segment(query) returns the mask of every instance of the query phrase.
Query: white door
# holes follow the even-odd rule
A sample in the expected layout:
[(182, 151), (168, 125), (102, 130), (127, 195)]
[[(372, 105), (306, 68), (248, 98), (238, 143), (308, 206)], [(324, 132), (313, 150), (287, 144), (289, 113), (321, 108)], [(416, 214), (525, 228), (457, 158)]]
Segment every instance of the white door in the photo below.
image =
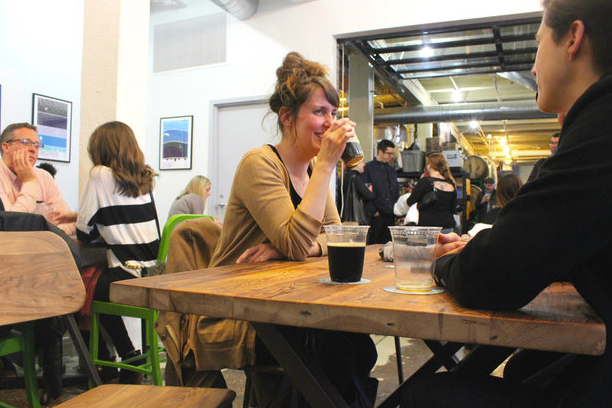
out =
[(213, 104), (213, 115), (212, 156), (210, 162), (213, 167), (211, 173), (213, 177), (212, 192), (208, 206), (208, 211), (223, 222), (225, 211), (236, 169), (243, 155), (251, 149), (266, 144), (276, 144), (281, 138), (277, 136), (276, 125), (277, 116), (273, 114), (266, 115), (270, 109), (266, 98), (256, 100)]

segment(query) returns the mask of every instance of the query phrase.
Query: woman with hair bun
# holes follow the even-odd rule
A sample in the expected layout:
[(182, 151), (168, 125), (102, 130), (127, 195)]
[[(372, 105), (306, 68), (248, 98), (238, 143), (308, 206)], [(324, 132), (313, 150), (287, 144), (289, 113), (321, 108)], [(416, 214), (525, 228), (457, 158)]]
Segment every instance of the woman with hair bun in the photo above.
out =
[[(327, 77), (327, 70), (320, 64), (306, 59), (296, 52), (290, 52), (276, 72), (277, 83), (269, 102), (271, 111), (278, 116), (278, 127), (282, 136), (278, 144), (259, 147), (246, 153), (237, 168), (228, 203), (222, 232), (210, 265), (216, 266), (247, 262), (259, 262), (272, 259), (303, 260), (310, 256), (327, 255), (327, 249), (323, 225), (341, 223), (329, 185), (348, 139), (354, 135), (355, 123), (347, 118), (336, 119), (339, 102), (338, 92)], [(284, 327), (283, 332), (289, 341), (305, 345), (310, 356), (318, 361), (335, 387), (350, 404), (364, 396), (364, 386), (376, 393), (376, 381), (369, 379), (369, 374), (375, 363), (377, 356), (374, 344), (368, 335), (311, 329)], [(253, 373), (253, 381), (259, 406), (266, 407), (288, 395), (286, 377), (270, 381), (268, 374), (264, 379)], [(245, 350), (245, 364), (267, 364), (274, 361), (262, 342), (255, 340), (254, 330), (250, 326), (245, 349), (255, 351), (255, 361), (247, 359), (254, 354)]]
[[(408, 206), (418, 203), (417, 207), (419, 211), (419, 226), (433, 226), (442, 227), (442, 233), (447, 233), (452, 232), (456, 224), (453, 215), (455, 211), (457, 198), (456, 194), (455, 181), (451, 174), (450, 169), (444, 157), (441, 153), (432, 153), (427, 156), (426, 163), (426, 172), (428, 175), (420, 179), (407, 201)], [(428, 202), (427, 194), (435, 196), (435, 200)]]

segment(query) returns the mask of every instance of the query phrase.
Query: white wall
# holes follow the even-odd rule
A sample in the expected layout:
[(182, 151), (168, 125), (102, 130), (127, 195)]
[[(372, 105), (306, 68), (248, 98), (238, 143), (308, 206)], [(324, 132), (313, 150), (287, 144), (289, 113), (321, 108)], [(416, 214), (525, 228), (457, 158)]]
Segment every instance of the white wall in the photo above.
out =
[[(160, 221), (164, 223), (171, 201), (193, 175), (200, 174), (209, 176), (210, 122), (211, 101), (253, 97), (271, 93), (275, 82), (275, 71), (288, 51), (295, 50), (328, 66), (336, 76), (336, 36), (349, 33), (423, 25), (441, 22), (541, 11), (539, 0), (492, 1), (488, 0), (467, 0), (456, 2), (445, 0), (317, 0), (296, 5), (289, 0), (260, 0), (257, 14), (244, 22), (228, 16), (228, 37), (227, 62), (223, 64), (150, 75), (149, 82), (146, 155), (150, 164), (158, 168), (159, 154), (159, 117), (179, 115), (194, 115), (193, 168), (189, 171), (161, 171), (155, 193)], [(211, 3), (195, 2), (186, 9), (169, 12), (152, 13), (150, 28), (152, 42), (154, 25), (220, 12), (219, 8)]]
[(0, 1), (0, 51), (1, 121), (2, 128), (13, 122), (32, 122), (32, 92), (65, 100), (72, 101), (72, 130), (71, 163), (52, 162), (58, 169), (56, 179), (66, 201), (72, 209), (76, 209), (78, 198), (78, 148), (80, 128), (80, 104), (83, 14), (83, 0), (63, 0), (59, 3), (45, 0), (4, 1)]

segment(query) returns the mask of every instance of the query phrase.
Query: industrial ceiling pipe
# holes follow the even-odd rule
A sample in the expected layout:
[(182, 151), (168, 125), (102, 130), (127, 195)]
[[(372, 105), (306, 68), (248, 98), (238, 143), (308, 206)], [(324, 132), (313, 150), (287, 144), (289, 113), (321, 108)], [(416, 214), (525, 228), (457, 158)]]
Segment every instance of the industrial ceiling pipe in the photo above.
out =
[(431, 106), (417, 106), (409, 109), (403, 108), (392, 108), (375, 111), (374, 124), (380, 125), (387, 124), (431, 123), (440, 122), (501, 120), (539, 119), (556, 117), (556, 115), (542, 112), (538, 108), (535, 102), (530, 103), (520, 102), (505, 102), (502, 104), (495, 102), (481, 103), (458, 104)]
[(232, 15), (240, 20), (245, 20), (249, 18), (255, 14), (257, 10), (258, 6), (258, 0), (210, 0), (214, 3)]

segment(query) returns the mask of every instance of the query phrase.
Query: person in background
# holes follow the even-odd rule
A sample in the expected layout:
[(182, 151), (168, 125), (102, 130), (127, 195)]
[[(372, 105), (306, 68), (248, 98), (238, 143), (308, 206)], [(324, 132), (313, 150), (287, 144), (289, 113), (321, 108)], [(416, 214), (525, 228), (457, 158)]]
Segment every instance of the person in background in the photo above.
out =
[[(452, 232), (456, 224), (453, 215), (455, 212), (457, 197), (455, 182), (448, 165), (444, 157), (441, 153), (430, 153), (426, 159), (426, 163), (425, 170), (428, 175), (421, 178), (416, 185), (407, 201), (407, 205), (411, 206), (418, 202), (417, 206), (419, 213), (419, 226), (433, 226), (442, 227), (442, 232), (447, 233)], [(435, 200), (428, 202), (427, 194), (435, 196)]]
[(480, 231), (487, 228), (490, 228), (497, 218), (502, 209), (508, 202), (514, 198), (523, 184), (522, 181), (518, 175), (510, 173), (501, 176), (498, 180), (498, 187), (496, 191), (496, 207), (487, 214), (486, 220), (487, 221), (475, 224), (473, 228), (468, 231), (468, 236), (471, 237), (475, 235)]
[[(533, 69), (538, 88), (537, 104), (542, 111), (553, 113), (566, 112), (557, 150), (541, 167), (539, 176), (523, 185), (514, 199), (505, 206), (492, 228), (482, 231), (465, 244), (456, 234), (441, 235), (434, 275), (436, 280), (462, 307), (489, 310), (514, 310), (523, 308), (554, 281), (569, 281), (604, 322), (608, 334), (612, 331), (612, 279), (608, 256), (612, 251), (612, 237), (609, 232), (612, 221), (612, 160), (612, 55), (610, 51), (612, 4), (609, 0), (542, 0), (544, 14), (536, 38), (539, 44)], [(511, 407), (600, 408), (609, 407), (612, 396), (612, 336), (607, 335), (603, 356), (570, 355), (549, 379), (548, 384), (529, 385), (486, 375), (461, 376), (456, 373), (442, 373), (421, 377), (403, 390), (402, 407), (422, 407)], [(568, 216), (579, 224), (579, 235), (568, 231)]]
[[(497, 206), (497, 191), (495, 188), (495, 180), (491, 177), (484, 178), (484, 190), (480, 192), (476, 200), (476, 218), (478, 222), (492, 224), (491, 220), (496, 218), (496, 214), (495, 210)], [(489, 215), (494, 211), (495, 215)]]
[(38, 166), (35, 167), (42, 169), (46, 171), (54, 178), (57, 173), (57, 169), (53, 164), (45, 162), (41, 162)]
[[(159, 248), (159, 233), (156, 210), (152, 195), (155, 171), (145, 163), (143, 154), (139, 147), (132, 129), (124, 123), (116, 121), (106, 123), (96, 128), (89, 140), (88, 153), (93, 165), (88, 179), (81, 194), (76, 222), (78, 239), (87, 242), (104, 244), (107, 249), (107, 266), (98, 279), (95, 289), (93, 299), (108, 302), (111, 282), (140, 277), (143, 268), (155, 266)], [(118, 353), (122, 359), (138, 356), (141, 352), (134, 348), (121, 317), (101, 314), (100, 321), (109, 334)], [(140, 383), (143, 375), (127, 370), (120, 370), (119, 383)]]
[[(344, 204), (342, 210), (342, 222), (356, 222), (361, 225), (370, 225), (370, 216), (373, 212), (373, 206), (370, 201), (375, 197), (373, 192), (373, 188), (371, 184), (367, 185), (363, 180), (362, 175), (365, 165), (364, 160), (349, 168), (344, 178), (343, 189)], [(361, 208), (357, 209), (354, 208), (354, 199), (353, 194), (357, 195), (357, 200), (361, 202)]]
[[(278, 126), (282, 136), (278, 145), (267, 145), (251, 150), (244, 155), (236, 171), (227, 208), (224, 226), (210, 267), (245, 262), (259, 262), (271, 259), (302, 260), (327, 254), (327, 248), (323, 225), (340, 224), (338, 212), (329, 188), (330, 181), (348, 139), (353, 136), (355, 123), (346, 118), (336, 120), (340, 96), (326, 75), (327, 71), (321, 64), (306, 59), (298, 53), (290, 52), (276, 72), (277, 80), (275, 90), (269, 100), (270, 109), (278, 116)], [(361, 399), (365, 392), (374, 404), (377, 381), (368, 377), (377, 357), (376, 348), (369, 335), (364, 334), (292, 327), (283, 327), (282, 331), (288, 341), (306, 345), (308, 355), (317, 361), (334, 386), (349, 404), (356, 402), (367, 403)], [(264, 374), (253, 372), (252, 379), (259, 407), (288, 406), (287, 378), (282, 377), (272, 380)], [(256, 364), (267, 364), (275, 362), (264, 344), (255, 338), (252, 328), (243, 338), (249, 339), (244, 346), (247, 362), (254, 349)]]
[(394, 205), (394, 214), (399, 217), (404, 217), (403, 225), (418, 225), (418, 212), (417, 205), (408, 206), (407, 201), (413, 190), (414, 186), (415, 185), (411, 184), (406, 187), (406, 192), (400, 196)]
[(69, 235), (73, 235), (75, 231), (75, 222), (63, 222), (53, 217), (54, 212), (63, 213), (72, 211), (64, 200), (56, 183), (51, 175), (44, 170), (34, 167), (39, 155), (39, 149), (43, 147), (40, 143), (36, 127), (27, 123), (14, 123), (7, 126), (1, 134), (0, 139), (2, 150), (2, 160), (0, 160), (0, 196), (6, 211), (37, 213), (43, 214), (52, 222)]
[(190, 180), (185, 188), (177, 197), (171, 206), (168, 214), (168, 218), (177, 214), (203, 214), (205, 209), (207, 199), (211, 193), (211, 181), (203, 175), (197, 175)]
[(389, 164), (393, 159), (395, 151), (395, 145), (391, 140), (383, 139), (377, 143), (377, 156), (371, 161), (366, 164), (363, 175), (365, 183), (371, 183), (375, 197), (372, 201), (374, 208), (374, 212), (371, 218), (371, 227), (368, 238), (368, 244), (385, 243), (391, 241), (390, 231), (387, 227), (395, 225), (395, 219), (393, 211), (393, 207), (399, 196), (399, 187), (396, 170)]
[[(539, 175), (540, 169), (542, 165), (547, 158), (541, 158), (535, 163), (531, 172), (528, 178), (528, 182), (534, 179)], [(552, 135), (550, 139), (550, 148), (551, 156), (554, 155), (557, 149), (559, 141), (560, 134), (559, 132)], [(563, 121), (560, 119), (560, 124)], [(561, 118), (563, 116), (558, 116)]]

